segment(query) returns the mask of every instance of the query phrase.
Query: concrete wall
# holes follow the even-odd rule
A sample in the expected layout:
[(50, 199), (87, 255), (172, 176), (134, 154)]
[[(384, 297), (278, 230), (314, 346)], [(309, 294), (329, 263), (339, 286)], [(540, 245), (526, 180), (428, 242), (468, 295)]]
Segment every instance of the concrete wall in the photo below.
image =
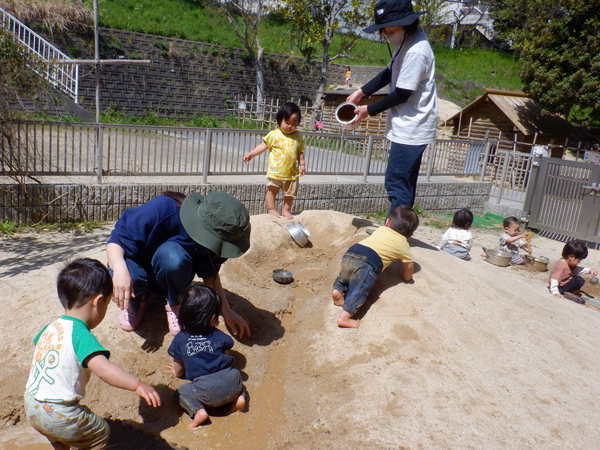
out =
[[(130, 113), (141, 114), (148, 110), (158, 111), (161, 115), (176, 116), (187, 116), (202, 114), (222, 117), (227, 114), (227, 109), (235, 107), (237, 98), (256, 94), (255, 70), (241, 49), (117, 30), (101, 29), (103, 58), (149, 59), (153, 62), (148, 66), (105, 65), (101, 69), (101, 110), (111, 106)], [(312, 102), (318, 86), (321, 66), (307, 66), (301, 59), (272, 54), (264, 54), (265, 97), (287, 101), (293, 98), (302, 102)], [(95, 69), (82, 68), (79, 89), (80, 105), (95, 112)], [(359, 87), (380, 71), (378, 67), (352, 66), (352, 86)], [(328, 72), (328, 85), (344, 84), (345, 65), (332, 64)]]
[[(216, 190), (228, 192), (244, 203), (252, 215), (266, 213), (264, 184), (215, 184), (190, 185), (177, 184), (161, 185), (67, 185), (0, 185), (0, 219), (23, 223), (39, 222), (108, 221), (116, 221), (124, 210), (145, 203), (165, 190), (205, 193)], [(389, 204), (383, 183), (314, 184), (303, 183), (294, 204), (293, 211), (312, 210), (334, 210), (351, 214), (373, 213), (389, 209)], [(475, 214), (483, 214), (485, 202), (488, 198), (491, 185), (486, 182), (469, 182), (465, 183), (420, 183), (417, 190), (417, 204), (428, 212), (443, 213), (452, 213), (461, 208), (469, 208)]]

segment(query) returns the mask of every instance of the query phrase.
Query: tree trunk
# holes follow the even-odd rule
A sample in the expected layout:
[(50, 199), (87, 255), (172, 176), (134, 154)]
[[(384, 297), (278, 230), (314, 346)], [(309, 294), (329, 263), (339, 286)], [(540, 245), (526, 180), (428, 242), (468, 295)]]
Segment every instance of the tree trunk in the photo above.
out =
[(264, 121), (264, 71), (262, 62), (262, 58), (264, 50), (261, 46), (258, 37), (257, 33), (255, 39), (256, 51), (254, 63), (256, 74), (256, 92), (257, 102), (256, 117), (258, 121)]

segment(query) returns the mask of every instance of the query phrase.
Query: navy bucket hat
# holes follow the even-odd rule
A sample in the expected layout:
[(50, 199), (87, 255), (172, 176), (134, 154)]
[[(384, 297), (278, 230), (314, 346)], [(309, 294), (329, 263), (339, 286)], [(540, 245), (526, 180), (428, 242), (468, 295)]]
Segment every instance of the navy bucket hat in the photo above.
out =
[(418, 17), (426, 13), (426, 11), (420, 12), (415, 12), (413, 9), (411, 0), (379, 0), (375, 6), (374, 11), (375, 24), (372, 25), (362, 30), (367, 33), (371, 33), (386, 27), (397, 26), (406, 26), (410, 25), (416, 21)]

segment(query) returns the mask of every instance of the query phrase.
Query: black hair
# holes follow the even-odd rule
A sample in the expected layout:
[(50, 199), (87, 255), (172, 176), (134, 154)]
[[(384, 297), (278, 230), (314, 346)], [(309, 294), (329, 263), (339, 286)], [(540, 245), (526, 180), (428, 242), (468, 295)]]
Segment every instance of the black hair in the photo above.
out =
[(388, 215), (389, 227), (400, 234), (408, 238), (412, 235), (419, 225), (419, 219), (417, 214), (413, 208), (404, 205), (402, 206), (397, 206), (391, 209)]
[(279, 126), (284, 119), (287, 120), (294, 114), (298, 114), (298, 124), (301, 120), (301, 112), (300, 107), (296, 104), (292, 102), (286, 102), (281, 106), (277, 112), (276, 116), (276, 120)]
[(510, 216), (510, 217), (505, 218), (503, 222), (503, 228), (508, 228), (510, 225), (515, 224), (520, 224), (519, 220), (515, 217), (514, 216)]
[(466, 209), (459, 209), (455, 214), (453, 218), (452, 224), (452, 228), (467, 230), (471, 227), (474, 218), (473, 214), (470, 210)]
[(174, 191), (164, 191), (160, 194), (166, 196), (167, 196), (175, 200), (178, 206), (181, 206), (186, 197), (186, 195), (180, 192)]
[(404, 29), (407, 36), (409, 36), (415, 33), (418, 29), (420, 21), (418, 17), (414, 22), (409, 25), (405, 26)]
[(181, 294), (181, 305), (178, 314), (178, 318), (181, 329), (185, 330), (192, 335), (198, 335), (209, 334), (214, 328), (210, 325), (212, 317), (219, 314), (221, 310), (221, 301), (217, 292), (211, 287), (201, 283), (194, 282), (187, 287)]
[(85, 305), (91, 298), (99, 294), (103, 295), (107, 300), (112, 295), (113, 289), (113, 284), (111, 276), (107, 268), (98, 260), (86, 258), (80, 258), (66, 264), (57, 277), (57, 290), (60, 301), (65, 309), (71, 309)]
[(567, 259), (571, 255), (580, 260), (585, 259), (588, 255), (588, 251), (587, 247), (583, 241), (577, 240), (572, 240), (564, 245), (562, 252), (562, 258)]

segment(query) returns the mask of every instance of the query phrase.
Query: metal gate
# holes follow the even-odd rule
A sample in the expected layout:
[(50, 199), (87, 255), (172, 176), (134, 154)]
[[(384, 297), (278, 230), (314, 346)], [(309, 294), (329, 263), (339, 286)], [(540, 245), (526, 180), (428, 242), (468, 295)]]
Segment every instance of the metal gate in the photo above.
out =
[(563, 160), (555, 158), (540, 158), (536, 157), (533, 163), (530, 181), (524, 206), (524, 210), (528, 218), (528, 226), (537, 229), (560, 236), (580, 239), (591, 243), (600, 244), (600, 165)]

